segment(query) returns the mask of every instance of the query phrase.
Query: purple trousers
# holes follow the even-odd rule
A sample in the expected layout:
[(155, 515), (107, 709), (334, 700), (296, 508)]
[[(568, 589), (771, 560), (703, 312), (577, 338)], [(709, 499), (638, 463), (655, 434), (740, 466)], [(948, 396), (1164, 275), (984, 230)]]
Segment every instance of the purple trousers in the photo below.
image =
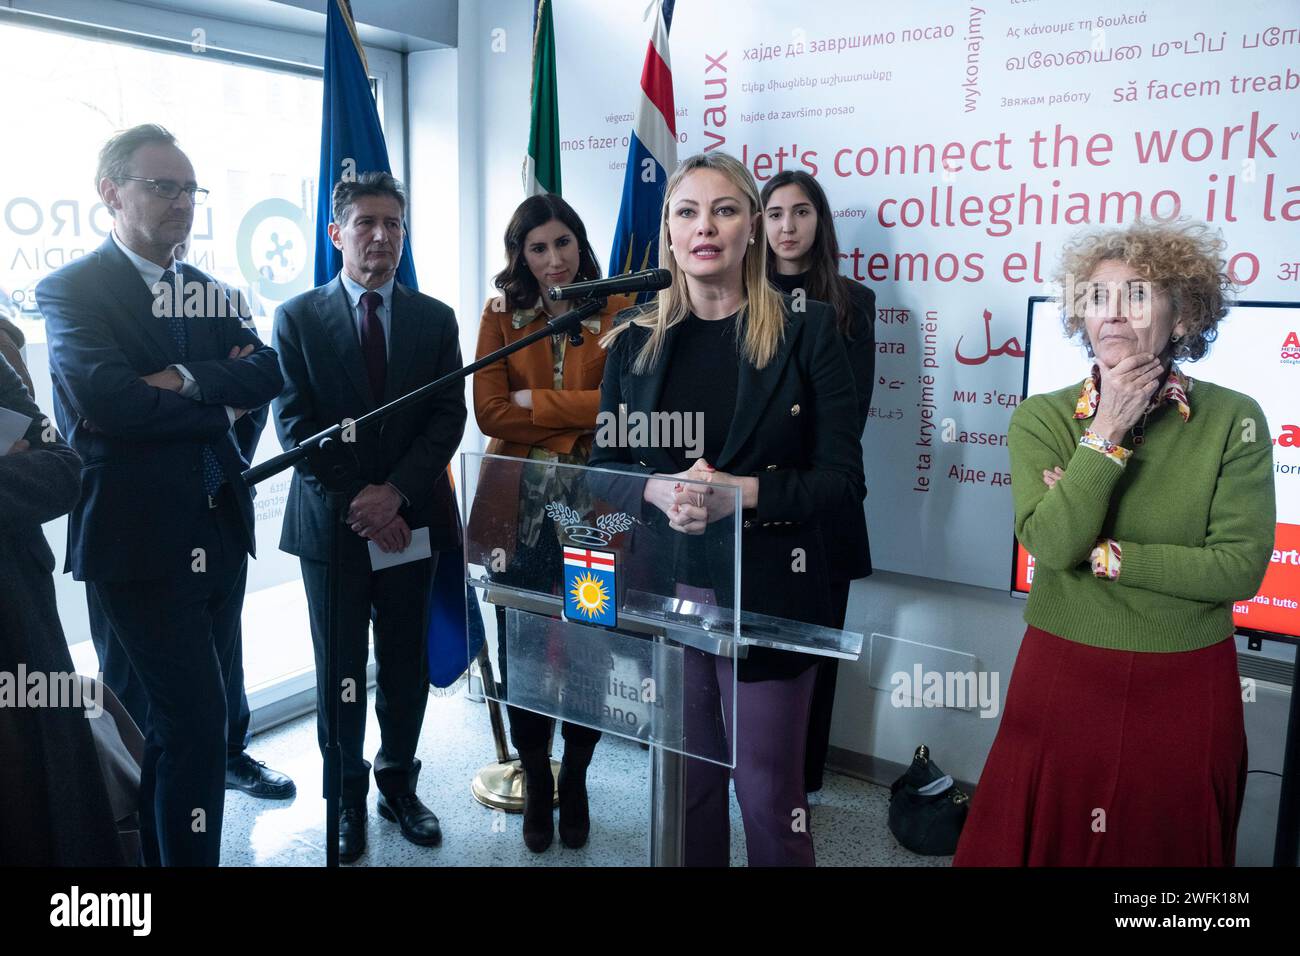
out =
[[(749, 866), (815, 866), (809, 811), (804, 784), (804, 761), (816, 667), (810, 667), (796, 677), (736, 684), (735, 724), (739, 735), (733, 735), (730, 700), (723, 705), (718, 687), (726, 687), (730, 696), (732, 661), (685, 647), (685, 684), (691, 697), (687, 709), (687, 732), (707, 739), (709, 733), (736, 741), (735, 785), (746, 837)], [(685, 759), (685, 863), (689, 866), (728, 866), (730, 858), (729, 781), (733, 774), (729, 768), (698, 759)], [(699, 723), (721, 712), (727, 725), (716, 731)]]

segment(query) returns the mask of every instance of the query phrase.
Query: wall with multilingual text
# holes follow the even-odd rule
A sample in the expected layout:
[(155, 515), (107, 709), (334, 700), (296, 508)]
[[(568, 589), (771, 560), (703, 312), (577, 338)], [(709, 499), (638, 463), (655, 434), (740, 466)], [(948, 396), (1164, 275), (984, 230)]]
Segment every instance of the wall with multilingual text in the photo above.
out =
[[(829, 3), (750, 2), (740, 5), (680, 0), (670, 34), (680, 156), (719, 148), (740, 157), (761, 184), (782, 169), (805, 169), (826, 188), (836, 219), (845, 273), (877, 291), (878, 373), (864, 445), (874, 560), (880, 568), (995, 588), (1009, 584), (1011, 507), (1005, 430), (1021, 393), (1027, 298), (1050, 292), (1060, 249), (1067, 237), (1086, 227), (1193, 216), (1223, 228), (1232, 272), (1250, 299), (1296, 299), (1300, 286), (1300, 9), (1285, 0), (1163, 2)], [(640, 0), (607, 4), (555, 4), (565, 196), (583, 213), (602, 253), (614, 224), (647, 29)]]

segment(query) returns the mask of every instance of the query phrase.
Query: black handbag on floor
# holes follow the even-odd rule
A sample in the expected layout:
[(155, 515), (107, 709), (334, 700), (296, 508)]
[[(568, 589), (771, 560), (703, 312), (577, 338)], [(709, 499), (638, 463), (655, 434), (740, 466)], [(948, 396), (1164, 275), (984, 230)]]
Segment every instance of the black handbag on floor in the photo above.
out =
[(953, 855), (969, 809), (969, 796), (957, 787), (950, 776), (944, 774), (930, 758), (928, 747), (923, 744), (916, 749), (912, 763), (906, 772), (891, 785), (891, 796), (888, 820), (890, 830), (901, 845), (913, 852), (924, 855)]

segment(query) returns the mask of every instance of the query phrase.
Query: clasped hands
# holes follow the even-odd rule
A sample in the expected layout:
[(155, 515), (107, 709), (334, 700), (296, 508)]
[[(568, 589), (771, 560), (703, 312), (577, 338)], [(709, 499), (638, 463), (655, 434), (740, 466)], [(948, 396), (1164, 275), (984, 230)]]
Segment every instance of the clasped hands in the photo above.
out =
[(708, 524), (733, 514), (735, 509), (734, 492), (729, 488), (717, 490), (686, 482), (716, 483), (720, 485), (735, 485), (741, 487), (741, 508), (751, 508), (757, 505), (757, 479), (752, 477), (739, 477), (717, 470), (701, 457), (688, 470), (670, 475), (657, 475), (646, 483), (642, 498), (666, 514), (670, 529), (687, 534), (702, 534)]
[(401, 494), (390, 484), (375, 485), (371, 484), (364, 487), (351, 502), (346, 519), (351, 530), (364, 538), (374, 540), (382, 552), (389, 553), (405, 550), (411, 542), (411, 530), (398, 512), (402, 502)]

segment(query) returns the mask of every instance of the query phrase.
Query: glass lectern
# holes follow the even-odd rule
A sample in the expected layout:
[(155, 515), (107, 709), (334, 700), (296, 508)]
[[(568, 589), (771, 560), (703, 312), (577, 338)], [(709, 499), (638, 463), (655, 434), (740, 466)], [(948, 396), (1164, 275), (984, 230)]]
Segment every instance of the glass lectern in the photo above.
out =
[[(462, 482), (466, 579), (479, 603), (487, 635), (471, 677), (470, 691), (488, 700), (501, 757), (505, 757), (499, 705), (507, 704), (648, 744), (651, 757), (650, 863), (673, 866), (681, 861), (682, 760), (690, 757), (734, 768), (737, 736), (746, 730), (735, 723), (737, 661), (754, 645), (855, 660), (861, 651), (862, 635), (748, 613), (739, 607), (741, 526), (740, 488), (620, 471), (490, 455), (462, 455)], [(663, 512), (643, 500), (647, 482), (671, 482), (708, 505), (710, 520), (702, 532), (688, 535), (672, 528)], [(720, 656), (730, 666), (700, 666)]]

